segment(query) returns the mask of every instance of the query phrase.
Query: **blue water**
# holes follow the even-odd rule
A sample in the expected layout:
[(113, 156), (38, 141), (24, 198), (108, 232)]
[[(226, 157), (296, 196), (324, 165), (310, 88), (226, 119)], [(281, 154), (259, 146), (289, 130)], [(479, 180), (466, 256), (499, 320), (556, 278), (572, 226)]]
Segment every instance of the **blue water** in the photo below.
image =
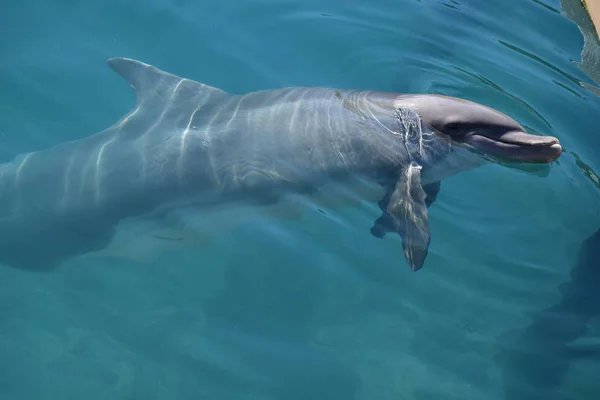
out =
[(126, 1), (22, 0), (0, 4), (0, 159), (5, 162), (22, 153), (85, 137), (114, 123), (135, 104), (133, 89), (106, 65), (106, 58), (120, 56), (139, 59), (162, 69), (236, 93), (287, 86), (317, 85), (403, 92), (442, 93), (481, 102), (508, 113), (532, 131), (558, 137), (566, 151), (546, 177), (493, 164), (446, 179), (430, 214), (432, 242), (425, 268), (413, 274), (405, 264), (399, 238), (375, 239), (368, 231), (378, 212), (375, 205), (307, 215), (299, 222), (255, 222), (216, 239), (210, 248), (171, 252), (150, 265), (123, 261), (72, 262), (47, 275), (0, 267), (0, 399), (286, 399), (511, 399), (600, 399), (600, 236), (593, 234), (600, 228), (599, 133), (600, 98), (588, 88), (598, 86), (580, 67), (583, 36), (577, 25), (563, 15), (559, 0), (379, 0), (375, 1), (307, 0), (301, 2), (261, 0), (235, 2), (175, 0)]

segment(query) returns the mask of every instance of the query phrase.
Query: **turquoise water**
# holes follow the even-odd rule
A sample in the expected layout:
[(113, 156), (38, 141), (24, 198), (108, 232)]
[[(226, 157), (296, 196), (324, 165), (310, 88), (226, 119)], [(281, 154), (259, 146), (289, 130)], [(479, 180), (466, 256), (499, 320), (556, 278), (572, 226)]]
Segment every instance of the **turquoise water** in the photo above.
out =
[(114, 123), (134, 105), (134, 93), (124, 80), (106, 66), (106, 58), (118, 56), (137, 58), (165, 70), (236, 93), (287, 86), (325, 86), (405, 92), (443, 93), (481, 102), (508, 113), (532, 131), (558, 137), (566, 152), (545, 177), (493, 164), (446, 179), (430, 214), (432, 242), (425, 268), (413, 274), (404, 261), (399, 238), (374, 239), (368, 230), (379, 213), (375, 205), (307, 215), (299, 222), (255, 222), (216, 239), (210, 248), (171, 252), (150, 265), (123, 261), (71, 262), (51, 274), (35, 274), (0, 266), (0, 399), (510, 399), (600, 399), (600, 237), (600, 186), (595, 172), (600, 168), (598, 124), (600, 98), (584, 85), (597, 86), (579, 67), (584, 38), (577, 26), (563, 15), (559, 0), (327, 1), (106, 1), (89, 2), (28, 0), (0, 5), (0, 159), (10, 161), (15, 155), (87, 136)]

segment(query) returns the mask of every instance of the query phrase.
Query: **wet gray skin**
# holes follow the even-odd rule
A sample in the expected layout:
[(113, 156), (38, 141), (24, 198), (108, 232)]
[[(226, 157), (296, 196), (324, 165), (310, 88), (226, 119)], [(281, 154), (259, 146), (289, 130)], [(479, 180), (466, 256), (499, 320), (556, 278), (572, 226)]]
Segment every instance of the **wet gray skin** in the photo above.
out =
[[(190, 213), (183, 222), (198, 214), (208, 217), (219, 210), (234, 213), (248, 205), (270, 210), (284, 203), (289, 196), (299, 194), (315, 200), (322, 194), (351, 193), (354, 199), (379, 202), (382, 212), (370, 231), (379, 238), (389, 231), (400, 234), (405, 257), (412, 271), (423, 266), (430, 242), (427, 209), (437, 196), (442, 178), (491, 162), (550, 163), (560, 156), (562, 149), (556, 138), (532, 135), (506, 115), (479, 104), (455, 98), (433, 95), (418, 95), (323, 88), (290, 88), (261, 91), (238, 95), (168, 73), (135, 60), (114, 57), (108, 64), (136, 89), (137, 106), (113, 126), (91, 136), (38, 152), (23, 154), (0, 168), (0, 262), (14, 267), (38, 271), (54, 269), (69, 259), (103, 251), (117, 244), (125, 231), (134, 231), (150, 221), (156, 226), (183, 209)], [(155, 246), (160, 235), (148, 235), (148, 246)]]

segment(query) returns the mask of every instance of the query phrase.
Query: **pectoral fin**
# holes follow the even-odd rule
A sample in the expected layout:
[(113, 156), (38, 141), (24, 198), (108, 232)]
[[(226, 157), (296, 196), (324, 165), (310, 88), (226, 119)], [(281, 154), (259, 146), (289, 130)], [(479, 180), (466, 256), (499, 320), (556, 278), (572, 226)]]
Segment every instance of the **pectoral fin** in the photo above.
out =
[(429, 208), (433, 203), (436, 199), (441, 187), (441, 183), (440, 181), (436, 181), (427, 185), (423, 185), (423, 189), (426, 195), (426, 199), (425, 200), (427, 208)]
[[(378, 237), (382, 237), (387, 232), (392, 231), (398, 233), (402, 238), (404, 255), (412, 271), (416, 271), (422, 267), (427, 255), (430, 242), (430, 236), (427, 211), (427, 194), (421, 185), (420, 176), (421, 167), (414, 162), (403, 170), (394, 188), (380, 203), (384, 211), (371, 228), (371, 232)], [(439, 183), (436, 188), (439, 192)]]
[[(385, 195), (379, 203), (380, 208), (382, 209), (382, 213), (374, 223), (371, 229), (371, 233), (376, 237), (383, 238), (387, 232), (396, 232), (393, 221), (393, 218), (388, 214), (386, 210), (392, 194), (395, 189), (395, 186), (390, 186)], [(426, 185), (422, 186), (426, 196), (425, 202), (427, 209), (431, 206), (435, 200), (440, 190), (441, 184), (440, 180)]]

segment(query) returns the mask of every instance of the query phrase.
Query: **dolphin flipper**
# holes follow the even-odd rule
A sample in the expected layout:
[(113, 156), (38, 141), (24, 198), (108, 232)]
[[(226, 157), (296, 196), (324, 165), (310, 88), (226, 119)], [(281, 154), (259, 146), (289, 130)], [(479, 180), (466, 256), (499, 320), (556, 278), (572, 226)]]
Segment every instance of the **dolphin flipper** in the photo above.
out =
[(378, 238), (382, 238), (389, 232), (395, 232), (393, 218), (385, 211), (390, 199), (394, 189), (392, 188), (387, 190), (385, 195), (378, 203), (382, 211), (381, 215), (376, 219), (371, 228), (370, 231), (372, 235)]
[(427, 208), (429, 208), (433, 203), (436, 199), (441, 187), (441, 183), (440, 181), (436, 181), (427, 185), (423, 185), (423, 189), (424, 189), (426, 195), (426, 199), (425, 200)]
[[(402, 237), (403, 249), (406, 259), (412, 271), (416, 271), (422, 267), (427, 256), (430, 239), (426, 198), (426, 192), (421, 184), (420, 177), (421, 166), (412, 162), (403, 172), (396, 183), (394, 190), (389, 192), (380, 203), (384, 211), (371, 228), (371, 232), (378, 237), (383, 237), (386, 231), (397, 232)], [(439, 190), (440, 184), (431, 184), (432, 195), (430, 205)]]
[[(385, 195), (378, 204), (382, 210), (381, 214), (374, 223), (371, 229), (371, 232), (375, 237), (382, 238), (389, 232), (396, 232), (394, 225), (393, 219), (386, 211), (387, 206), (394, 190), (394, 185), (387, 190)], [(426, 185), (422, 186), (426, 195), (425, 204), (428, 209), (436, 199), (441, 187), (441, 181), (437, 181)]]

